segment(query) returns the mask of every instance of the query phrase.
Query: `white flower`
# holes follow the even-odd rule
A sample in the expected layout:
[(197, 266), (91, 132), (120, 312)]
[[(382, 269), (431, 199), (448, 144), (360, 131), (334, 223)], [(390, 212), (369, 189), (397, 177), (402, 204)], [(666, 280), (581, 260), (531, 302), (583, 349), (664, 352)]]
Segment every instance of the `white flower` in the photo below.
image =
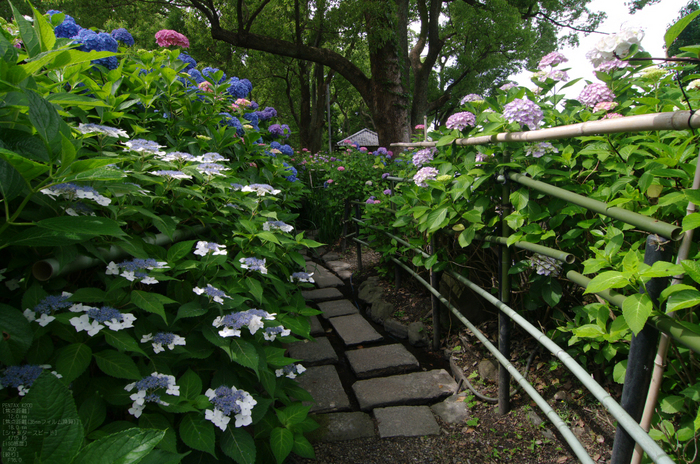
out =
[(210, 253), (214, 255), (227, 255), (226, 246), (217, 244), (213, 242), (199, 241), (198, 240), (194, 254), (202, 256), (205, 256)]
[(225, 431), (229, 422), (231, 418), (223, 414), (223, 412), (217, 409), (211, 410), (207, 409), (205, 412), (205, 419), (213, 422), (215, 426), (219, 427), (223, 431)]
[(242, 187), (241, 192), (255, 192), (259, 196), (264, 196), (268, 193), (274, 195), (281, 193), (281, 190), (274, 188), (268, 184), (253, 184)]
[(5, 283), (6, 287), (11, 291), (13, 291), (19, 288), (19, 280), (15, 278), (16, 279), (11, 279), (6, 282)]
[(25, 309), (23, 313), (25, 317), (29, 322), (36, 321), (40, 326), (44, 327), (54, 320), (55, 320), (55, 316), (50, 316), (47, 314), (43, 314), (38, 318), (36, 318), (36, 314), (33, 310), (29, 309)]
[(122, 329), (129, 328), (133, 328), (133, 323), (136, 319), (136, 316), (130, 313), (122, 313), (122, 320), (120, 323), (116, 318), (108, 320), (103, 323), (108, 326), (111, 330), (118, 331)]
[(75, 328), (77, 332), (83, 331), (87, 331), (88, 335), (92, 337), (100, 331), (105, 326), (94, 320), (90, 323), (90, 318), (88, 314), (83, 314), (82, 316), (73, 318), (69, 321)]
[(113, 261), (111, 261), (108, 265), (106, 270), (105, 273), (107, 275), (119, 275), (119, 266)]

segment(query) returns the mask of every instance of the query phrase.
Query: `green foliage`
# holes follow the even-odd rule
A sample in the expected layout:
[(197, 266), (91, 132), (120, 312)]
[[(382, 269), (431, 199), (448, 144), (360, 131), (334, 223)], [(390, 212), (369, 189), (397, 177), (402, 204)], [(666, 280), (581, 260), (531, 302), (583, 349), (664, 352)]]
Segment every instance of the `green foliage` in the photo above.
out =
[[(25, 437), (13, 431), (2, 436), (28, 440), (28, 446), (18, 448), (23, 462), (88, 463), (177, 463), (187, 459), (231, 459), (240, 463), (264, 462), (266, 447), (282, 461), (291, 452), (307, 457), (314, 454), (303, 435), (315, 426), (300, 403), (310, 398), (291, 378), (302, 370), (284, 355), (282, 344), (310, 337), (308, 317), (318, 312), (307, 307), (299, 292), (306, 284), (290, 281), (290, 274), (303, 269), (302, 249), (319, 245), (292, 230), (304, 185), (294, 180), (285, 155), (271, 156), (267, 126), (277, 120), (246, 123), (253, 110), (243, 101), (236, 110), (221, 72), (209, 74), (211, 92), (199, 90), (183, 69), (179, 49), (142, 50), (120, 47), (118, 68), (109, 70), (93, 62), (116, 53), (78, 51), (68, 40), (56, 39), (50, 21), (34, 9), (32, 22), (15, 13), (18, 23), (3, 23), (0, 48), (0, 274), (5, 290), (0, 297), (0, 357), (1, 401), (22, 408), (33, 425)], [(231, 410), (222, 409), (215, 396), (238, 394)], [(224, 112), (247, 124), (238, 131)], [(147, 141), (156, 144), (148, 149), (138, 147)], [(229, 319), (246, 315), (238, 325)], [(24, 379), (17, 372), (32, 372)]]

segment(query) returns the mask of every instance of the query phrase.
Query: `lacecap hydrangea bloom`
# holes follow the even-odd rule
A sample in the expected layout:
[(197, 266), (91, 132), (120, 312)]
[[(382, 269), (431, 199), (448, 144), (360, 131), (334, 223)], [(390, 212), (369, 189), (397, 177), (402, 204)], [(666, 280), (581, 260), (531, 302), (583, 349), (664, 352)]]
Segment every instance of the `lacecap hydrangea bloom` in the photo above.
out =
[(130, 261), (124, 261), (118, 264), (113, 261), (109, 263), (105, 272), (106, 275), (119, 275), (132, 282), (137, 280), (141, 283), (146, 284), (155, 284), (159, 281), (145, 272), (156, 269), (164, 269), (169, 268), (167, 262), (163, 262), (152, 259), (144, 259), (136, 258)]
[(413, 180), (416, 185), (420, 187), (427, 187), (428, 185), (426, 181), (431, 180), (435, 180), (438, 174), (438, 169), (431, 167), (423, 167), (413, 176)]
[(33, 309), (26, 308), (23, 313), (26, 319), (30, 322), (36, 321), (40, 326), (44, 327), (54, 320), (56, 318), (52, 315), (62, 309), (68, 308), (74, 304), (67, 300), (73, 295), (70, 293), (64, 292), (60, 295), (50, 295), (41, 300)]
[(209, 254), (216, 255), (227, 255), (226, 246), (224, 245), (220, 245), (214, 242), (198, 241), (196, 245), (196, 249), (194, 252), (195, 255), (205, 256)]
[(314, 283), (315, 282), (313, 278), (312, 279), (313, 273), (301, 272), (294, 272), (290, 277), (290, 282), (294, 283), (295, 281), (300, 282)]
[(100, 133), (111, 137), (118, 138), (127, 138), (129, 137), (126, 131), (116, 128), (108, 126), (95, 124), (87, 124), (79, 123), (78, 130), (83, 134), (96, 133)]
[(537, 104), (526, 99), (516, 99), (505, 105), (503, 115), (506, 120), (519, 123), (521, 127), (528, 126), (531, 130), (535, 130), (543, 119), (544, 115), (542, 110)]
[(242, 258), (238, 261), (241, 263), (241, 268), (259, 272), (263, 274), (267, 274), (267, 270), (265, 266), (266, 263), (266, 259), (260, 259), (253, 257), (246, 258)]
[(267, 194), (275, 195), (281, 193), (281, 190), (274, 188), (268, 184), (250, 184), (241, 188), (241, 192), (255, 192), (257, 196), (264, 196)]
[(82, 316), (71, 318), (69, 322), (73, 325), (77, 332), (86, 331), (90, 337), (100, 332), (105, 326), (114, 331), (118, 331), (127, 328), (133, 328), (133, 323), (137, 319), (132, 313), (123, 313), (116, 309), (108, 306), (104, 306), (99, 308), (77, 304), (68, 309), (72, 312), (86, 312)]
[[(45, 370), (51, 369), (51, 365), (34, 365), (29, 364), (20, 366), (16, 365), (7, 367), (4, 372), (2, 378), (0, 378), (0, 389), (7, 388), (17, 388), (19, 396), (24, 396), (29, 390), (33, 383), (40, 375)], [(58, 379), (63, 377), (55, 371), (51, 371)]]
[(282, 221), (268, 221), (263, 224), (263, 230), (265, 231), (280, 230), (284, 232), (292, 232), (294, 228), (293, 226), (287, 224)]
[(166, 406), (169, 404), (160, 399), (161, 390), (166, 389), (165, 393), (172, 396), (179, 396), (179, 388), (176, 384), (175, 376), (162, 374), (155, 372), (149, 376), (125, 386), (126, 391), (138, 390), (129, 397), (134, 401), (131, 408), (127, 411), (138, 419), (145, 408), (145, 402), (152, 402)]
[(593, 83), (586, 86), (579, 95), (578, 100), (585, 105), (592, 108), (597, 104), (603, 102), (612, 102), (615, 98), (614, 93), (603, 83)]
[(274, 341), (277, 336), (283, 337), (291, 335), (291, 330), (287, 329), (282, 326), (277, 326), (273, 327), (268, 327), (264, 329), (264, 339), (268, 341)]
[(448, 129), (456, 129), (460, 131), (469, 126), (473, 127), (476, 123), (476, 119), (474, 114), (470, 112), (460, 112), (450, 116), (445, 124)]
[(214, 410), (208, 409), (205, 412), (205, 419), (212, 422), (223, 431), (225, 431), (230, 421), (230, 416), (233, 412), (235, 419), (235, 427), (242, 427), (252, 424), (252, 410), (257, 402), (247, 391), (235, 389), (235, 386), (230, 387), (222, 385), (215, 390), (209, 389), (204, 393), (214, 407)]
[(143, 139), (134, 139), (123, 143), (126, 145), (125, 151), (133, 151), (143, 153), (147, 153), (162, 156), (166, 154), (165, 152), (160, 150), (163, 146), (154, 141), (147, 140)]
[(103, 196), (97, 192), (94, 188), (86, 186), (81, 186), (71, 183), (66, 183), (62, 184), (59, 184), (40, 190), (40, 192), (53, 198), (62, 196), (71, 200), (80, 199), (87, 199), (92, 200), (103, 206), (107, 206), (111, 203), (111, 199)]
[(182, 346), (186, 346), (186, 340), (185, 338), (170, 332), (159, 332), (154, 336), (150, 333), (144, 335), (141, 339), (141, 343), (152, 341), (152, 346), (155, 354), (165, 351), (164, 346), (167, 346), (169, 350), (173, 350), (176, 345)]
[(156, 42), (160, 47), (175, 46), (180, 46), (184, 48), (189, 48), (190, 44), (186, 36), (173, 30), (164, 29), (159, 31), (155, 35)]
[(212, 300), (217, 303), (222, 304), (224, 303), (223, 298), (232, 298), (227, 295), (223, 291), (218, 289), (210, 284), (206, 284), (208, 285), (204, 288), (196, 287), (192, 291), (198, 295), (206, 294), (209, 297), (210, 301)]
[(217, 328), (224, 327), (219, 331), (219, 335), (225, 338), (230, 337), (241, 337), (241, 328), (247, 327), (251, 335), (253, 335), (264, 326), (263, 320), (274, 320), (276, 313), (271, 314), (266, 311), (259, 309), (250, 309), (245, 311), (233, 312), (224, 316), (219, 316), (214, 319), (212, 325)]
[(284, 376), (291, 379), (295, 379), (297, 375), (301, 374), (307, 370), (300, 364), (291, 364), (275, 370), (276, 377), (280, 377)]

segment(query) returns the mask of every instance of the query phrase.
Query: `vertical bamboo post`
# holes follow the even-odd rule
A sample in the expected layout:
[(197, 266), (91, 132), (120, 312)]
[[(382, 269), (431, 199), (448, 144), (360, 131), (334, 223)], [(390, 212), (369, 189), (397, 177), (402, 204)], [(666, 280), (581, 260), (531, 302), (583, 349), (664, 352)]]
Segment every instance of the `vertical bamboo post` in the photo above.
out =
[(343, 222), (342, 231), (341, 252), (345, 253), (347, 246), (348, 223), (350, 216), (350, 203), (349, 199), (345, 199), (344, 204)]
[[(358, 242), (356, 242), (356, 249), (357, 263), (358, 271), (361, 272), (362, 270), (362, 265), (361, 244)], [(360, 204), (355, 204), (355, 214), (357, 221), (361, 220)], [(355, 222), (355, 238), (360, 239), (360, 226), (359, 222)], [(360, 200), (355, 200), (358, 202)]]
[[(440, 346), (441, 331), (440, 320), (440, 303), (439, 299), (435, 294), (431, 294), (432, 319), (433, 327), (433, 334), (432, 347), (434, 351), (439, 350)], [(439, 274), (433, 270), (434, 266), (430, 270), (430, 284), (434, 289), (438, 290), (439, 284)], [(434, 233), (430, 238), (429, 253), (430, 255), (437, 253), (436, 236)]]
[(424, 141), (427, 141), (428, 137), (427, 135), (428, 131), (427, 121), (427, 117), (428, 116), (424, 115), (424, 121), (423, 123), (424, 127), (423, 132), (424, 130)]
[[(644, 404), (649, 388), (654, 363), (653, 363), (659, 332), (653, 325), (647, 324), (637, 335), (633, 335), (631, 340), (625, 379), (620, 405), (626, 410), (635, 421), (640, 421), (644, 408)], [(670, 261), (672, 257), (672, 244), (657, 235), (647, 236), (644, 258), (644, 263), (651, 266), (658, 261)], [(625, 429), (618, 424), (613, 447), (612, 464), (625, 464), (630, 462), (635, 446), (635, 442)], [(646, 292), (654, 304), (658, 307), (658, 298), (662, 291), (668, 286), (669, 278), (651, 278), (639, 292)]]
[[(510, 303), (510, 278), (509, 273), (511, 262), (511, 255), (509, 247), (505, 244), (500, 246), (500, 300), (507, 305)], [(508, 413), (510, 409), (510, 374), (505, 366), (499, 364), (499, 414), (504, 415)], [(499, 325), (499, 334), (498, 338), (499, 350), (506, 359), (510, 359), (510, 342), (511, 322), (509, 317), (499, 309), (498, 321)], [(507, 178), (504, 174), (504, 182), (502, 186), (501, 199), (501, 208), (502, 220), (501, 227), (502, 237), (507, 239), (511, 231), (506, 219), (511, 211), (510, 198), (510, 186)], [(510, 160), (510, 156), (508, 152), (504, 150), (503, 162), (507, 164)]]

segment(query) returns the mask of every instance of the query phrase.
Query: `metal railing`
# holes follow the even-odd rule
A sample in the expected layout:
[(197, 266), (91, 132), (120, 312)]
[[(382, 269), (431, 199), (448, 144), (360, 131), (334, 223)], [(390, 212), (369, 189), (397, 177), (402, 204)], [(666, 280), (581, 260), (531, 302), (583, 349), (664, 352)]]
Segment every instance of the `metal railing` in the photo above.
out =
[[(627, 381), (623, 393), (623, 405), (618, 404), (571, 356), (509, 306), (509, 275), (510, 259), (508, 243), (510, 232), (505, 219), (509, 208), (510, 181), (580, 206), (594, 212), (632, 225), (638, 229), (676, 241), (685, 237), (680, 227), (579, 195), (516, 172), (503, 172), (497, 179), (503, 183), (501, 208), (502, 220), (502, 237), (486, 236), (482, 240), (500, 245), (501, 255), (500, 277), (501, 281), (500, 300), (452, 270), (447, 271), (453, 277), (480, 295), (499, 309), (499, 348), (494, 347), (460, 312), (435, 289), (437, 281), (431, 267), (430, 284), (398, 259), (392, 258), (396, 265), (412, 275), (431, 292), (434, 301), (440, 301), (467, 327), (477, 336), (499, 361), (499, 409), (502, 414), (508, 411), (510, 375), (516, 380), (546, 414), (582, 462), (591, 462), (590, 457), (580, 443), (552, 409), (509, 362), (509, 338), (511, 320), (528, 332), (542, 345), (563, 362), (582, 383), (608, 410), (619, 423), (612, 463), (629, 461), (630, 452), (618, 452), (618, 442), (637, 443), (655, 463), (673, 462), (638, 423), (639, 417), (630, 416), (629, 391), (631, 386)], [(563, 127), (516, 133), (507, 133), (454, 140), (454, 144), (463, 146), (505, 142), (532, 142), (589, 135), (656, 130), (678, 130), (700, 127), (700, 115), (685, 111), (680, 111), (591, 122)], [(700, 352), (700, 336), (687, 329), (667, 315), (649, 318), (650, 323), (696, 352)], [(353, 201), (355, 208), (355, 231), (351, 240), (357, 243), (358, 266), (361, 266), (361, 244), (370, 245), (360, 239), (360, 226), (379, 231), (428, 259), (434, 258), (434, 234), (430, 241), (431, 253), (427, 253), (392, 234), (362, 221), (359, 208), (365, 204)], [(543, 254), (571, 264), (574, 259), (571, 253), (517, 240), (512, 246)], [(610, 291), (598, 293), (603, 298), (621, 307), (625, 297)], [(585, 287), (591, 280), (572, 271), (566, 274), (572, 281)], [(436, 146), (437, 142), (393, 143), (397, 147), (423, 147)], [(434, 346), (439, 343), (439, 314), (434, 307)], [(640, 380), (643, 391), (648, 390), (649, 378)], [(392, 182), (403, 182), (408, 180), (389, 176)], [(640, 385), (638, 378), (633, 388), (639, 391)], [(648, 258), (654, 260), (665, 259), (657, 256)], [(350, 212), (346, 207), (346, 221)], [(649, 346), (644, 346), (642, 350), (649, 350)]]

